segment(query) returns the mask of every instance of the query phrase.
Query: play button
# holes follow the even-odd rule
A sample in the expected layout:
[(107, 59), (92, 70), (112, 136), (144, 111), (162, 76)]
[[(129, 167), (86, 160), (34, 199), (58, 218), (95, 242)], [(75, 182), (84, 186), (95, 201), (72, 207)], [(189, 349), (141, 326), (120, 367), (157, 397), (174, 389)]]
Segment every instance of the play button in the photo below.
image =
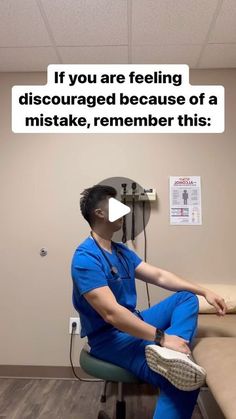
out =
[(125, 205), (116, 199), (114, 198), (109, 198), (108, 209), (108, 218), (110, 222), (113, 222), (122, 217), (126, 215), (130, 212), (130, 207), (129, 207), (126, 205)]
[[(135, 206), (132, 205), (132, 199), (130, 199), (132, 195), (132, 184), (136, 182), (136, 186), (137, 191), (142, 191), (148, 186), (139, 184), (136, 179), (129, 178), (120, 176), (121, 177), (112, 177), (103, 179), (99, 181), (98, 185), (111, 186), (116, 190), (117, 194), (115, 198), (120, 204), (121, 202), (131, 208), (131, 210), (124, 218), (124, 223), (122, 223), (122, 227), (114, 233), (113, 240), (117, 242), (121, 242), (125, 243), (131, 241), (134, 233), (135, 238), (144, 231), (149, 221), (151, 213), (151, 202), (148, 198), (145, 202), (135, 200)], [(123, 184), (126, 184), (126, 188), (129, 198), (125, 199), (123, 194), (124, 190)], [(119, 213), (116, 217), (117, 218), (124, 215)], [(107, 210), (109, 205), (108, 199), (107, 204)]]

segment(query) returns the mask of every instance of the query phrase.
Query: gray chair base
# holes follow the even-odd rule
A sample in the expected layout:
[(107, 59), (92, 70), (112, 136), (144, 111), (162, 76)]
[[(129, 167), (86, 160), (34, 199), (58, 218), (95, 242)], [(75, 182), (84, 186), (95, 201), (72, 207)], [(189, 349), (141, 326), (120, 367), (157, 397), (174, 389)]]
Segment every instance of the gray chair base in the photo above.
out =
[[(116, 365), (103, 361), (92, 356), (88, 351), (86, 345), (82, 350), (80, 354), (80, 365), (83, 370), (88, 374), (94, 377), (99, 378), (105, 381), (104, 389), (100, 399), (103, 404), (106, 400), (106, 390), (108, 382), (114, 382), (118, 383), (118, 395), (116, 403), (116, 419), (125, 419), (126, 415), (126, 404), (123, 395), (123, 383), (141, 383), (141, 381), (134, 375), (130, 372)], [(108, 415), (102, 410), (98, 414), (98, 419), (110, 419)]]

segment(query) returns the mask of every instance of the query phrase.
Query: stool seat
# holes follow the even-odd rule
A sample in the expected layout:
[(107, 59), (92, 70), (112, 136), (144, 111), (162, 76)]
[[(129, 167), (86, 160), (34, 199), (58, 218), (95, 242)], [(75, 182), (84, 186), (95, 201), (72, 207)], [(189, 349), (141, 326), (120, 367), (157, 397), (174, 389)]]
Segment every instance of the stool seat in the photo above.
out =
[(105, 361), (99, 359), (93, 356), (84, 348), (80, 351), (80, 365), (83, 370), (90, 375), (101, 379), (105, 381), (117, 382), (128, 383), (141, 383), (141, 381), (133, 374), (127, 370), (123, 368)]

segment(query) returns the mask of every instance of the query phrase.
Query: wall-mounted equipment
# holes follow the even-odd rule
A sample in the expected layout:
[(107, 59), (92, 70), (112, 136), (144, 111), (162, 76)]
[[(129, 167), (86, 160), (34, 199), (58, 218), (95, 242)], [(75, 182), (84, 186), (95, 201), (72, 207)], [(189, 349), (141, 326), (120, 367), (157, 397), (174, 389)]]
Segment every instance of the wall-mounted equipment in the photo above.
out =
[(126, 203), (129, 202), (133, 202), (133, 200), (138, 201), (155, 201), (157, 200), (157, 196), (156, 189), (152, 188), (139, 188), (141, 189), (136, 188), (135, 190), (131, 188), (132, 189), (128, 189), (126, 188), (125, 196), (122, 190), (121, 192), (121, 196), (123, 204), (124, 203), (123, 199), (125, 198)]

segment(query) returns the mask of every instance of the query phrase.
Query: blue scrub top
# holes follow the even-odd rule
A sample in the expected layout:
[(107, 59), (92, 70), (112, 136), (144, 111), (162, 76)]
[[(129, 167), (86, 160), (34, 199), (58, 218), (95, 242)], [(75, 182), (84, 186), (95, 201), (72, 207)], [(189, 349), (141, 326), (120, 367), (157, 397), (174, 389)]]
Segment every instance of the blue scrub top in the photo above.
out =
[(84, 294), (94, 289), (105, 286), (109, 286), (115, 297), (118, 303), (133, 312), (136, 307), (137, 297), (135, 283), (135, 270), (142, 260), (139, 256), (125, 245), (121, 243), (116, 243), (112, 248), (112, 254), (108, 251), (104, 250), (112, 265), (118, 269), (118, 272), (114, 277), (110, 271), (110, 267), (106, 259), (101, 251), (97, 246), (91, 235), (81, 244), (77, 248), (73, 256), (71, 267), (71, 273), (73, 281), (73, 295), (72, 299), (74, 307), (79, 312), (81, 323), (81, 337), (88, 336), (94, 336), (109, 326), (97, 312), (91, 306), (84, 297)]

